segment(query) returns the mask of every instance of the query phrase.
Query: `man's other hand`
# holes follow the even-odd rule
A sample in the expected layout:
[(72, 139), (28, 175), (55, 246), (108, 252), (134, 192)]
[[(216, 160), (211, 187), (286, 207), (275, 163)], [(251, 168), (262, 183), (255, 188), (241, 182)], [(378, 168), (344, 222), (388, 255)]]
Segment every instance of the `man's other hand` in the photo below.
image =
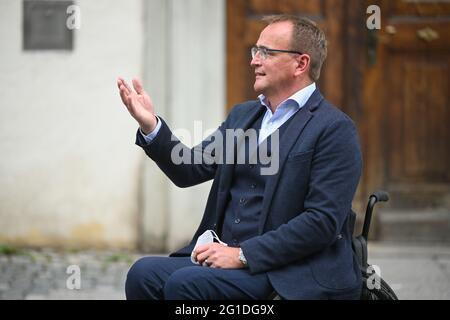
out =
[(157, 120), (154, 111), (153, 104), (148, 94), (144, 90), (140, 82), (136, 78), (132, 80), (134, 91), (125, 81), (125, 80), (119, 77), (117, 81), (117, 85), (119, 89), (120, 96), (123, 103), (127, 108), (132, 117), (139, 123), (141, 129), (144, 134), (148, 134), (154, 130), (157, 124)]
[(235, 268), (242, 268), (244, 267), (243, 263), (239, 260), (239, 248), (226, 246), (219, 243), (211, 243), (209, 244), (201, 245), (196, 249), (194, 254), (195, 258), (201, 265), (205, 264), (209, 266), (209, 267), (218, 268), (230, 269)]

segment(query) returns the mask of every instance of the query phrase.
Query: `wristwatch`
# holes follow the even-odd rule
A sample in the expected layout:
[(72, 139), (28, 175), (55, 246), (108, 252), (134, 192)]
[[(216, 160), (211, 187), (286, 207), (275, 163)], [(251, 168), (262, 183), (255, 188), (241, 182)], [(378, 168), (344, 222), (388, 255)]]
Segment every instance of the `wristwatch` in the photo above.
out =
[(239, 248), (239, 261), (245, 266), (243, 267), (247, 267), (247, 259), (245, 257), (241, 248)]

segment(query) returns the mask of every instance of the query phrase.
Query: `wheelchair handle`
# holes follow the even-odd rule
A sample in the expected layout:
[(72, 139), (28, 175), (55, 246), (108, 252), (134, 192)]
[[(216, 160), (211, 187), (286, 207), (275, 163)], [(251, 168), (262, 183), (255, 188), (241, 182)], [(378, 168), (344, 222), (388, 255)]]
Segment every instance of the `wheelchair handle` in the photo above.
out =
[(369, 197), (376, 197), (378, 202), (387, 202), (389, 199), (389, 195), (386, 191), (380, 190), (379, 190), (375, 192)]
[(386, 191), (380, 190), (379, 190), (370, 195), (369, 200), (367, 207), (364, 221), (363, 228), (361, 236), (367, 241), (368, 239), (368, 234), (369, 232), (372, 215), (373, 208), (376, 203), (379, 202), (387, 202), (389, 199), (389, 195)]

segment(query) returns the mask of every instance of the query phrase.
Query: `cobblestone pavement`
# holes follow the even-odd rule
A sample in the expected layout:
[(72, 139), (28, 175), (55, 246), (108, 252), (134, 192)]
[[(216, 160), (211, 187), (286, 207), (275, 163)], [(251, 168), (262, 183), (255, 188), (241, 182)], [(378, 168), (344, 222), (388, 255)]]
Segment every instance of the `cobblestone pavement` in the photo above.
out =
[[(136, 253), (109, 251), (95, 251), (63, 252), (52, 250), (44, 249), (42, 250), (24, 250), (11, 254), (0, 254), (0, 299), (84, 299), (88, 300), (105, 299), (125, 299), (124, 286), (127, 272), (132, 263), (140, 257), (145, 255)], [(380, 266), (382, 276), (394, 290), (400, 299), (450, 299), (450, 245), (399, 245), (383, 243), (369, 243), (369, 263)], [(80, 289), (68, 289), (76, 282), (71, 281), (74, 275), (72, 265), (80, 267)]]
[(379, 266), (381, 271), (381, 276), (395, 291), (399, 299), (404, 300), (418, 299), (431, 300), (450, 300), (450, 244), (433, 244), (403, 245), (384, 243), (369, 243), (368, 252), (369, 257), (368, 262)]
[[(137, 260), (141, 255), (134, 253), (103, 251), (62, 252), (44, 249), (46, 250), (23, 250), (19, 253), (4, 255), (0, 255), (0, 299), (30, 299), (34, 300), (47, 299), (106, 299), (125, 299), (124, 286), (127, 272), (133, 261)], [(79, 269), (80, 289), (75, 288), (77, 284), (74, 276), (77, 275)]]

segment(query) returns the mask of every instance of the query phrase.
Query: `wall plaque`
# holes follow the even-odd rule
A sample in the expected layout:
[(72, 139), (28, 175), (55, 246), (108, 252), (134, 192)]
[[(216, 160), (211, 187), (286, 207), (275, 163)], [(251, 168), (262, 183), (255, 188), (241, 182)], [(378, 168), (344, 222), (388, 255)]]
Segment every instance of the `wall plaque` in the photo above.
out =
[(67, 8), (74, 3), (72, 1), (38, 0), (23, 0), (23, 46), (24, 50), (73, 50), (73, 31), (66, 27), (66, 22), (68, 17)]

